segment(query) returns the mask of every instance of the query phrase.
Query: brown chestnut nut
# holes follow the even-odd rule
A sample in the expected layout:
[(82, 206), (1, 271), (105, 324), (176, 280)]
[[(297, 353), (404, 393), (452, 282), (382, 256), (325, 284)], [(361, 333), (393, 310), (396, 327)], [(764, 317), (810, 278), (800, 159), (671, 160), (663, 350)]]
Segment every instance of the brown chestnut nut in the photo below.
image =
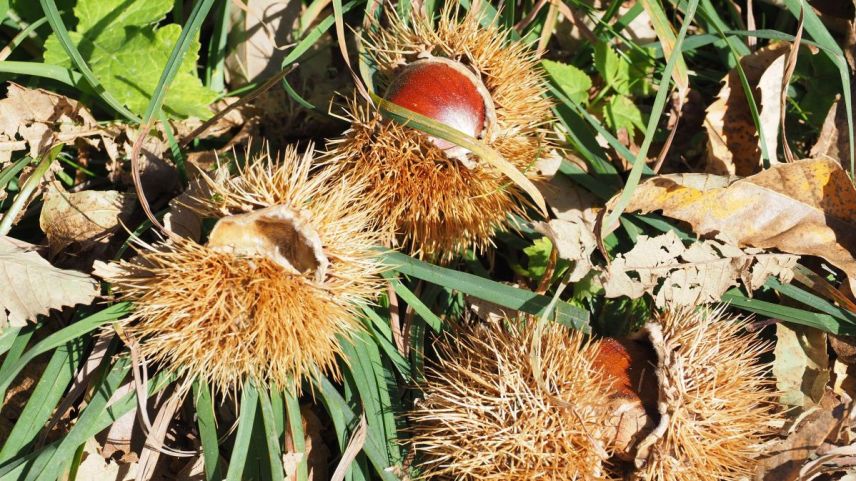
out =
[[(463, 66), (456, 62), (441, 58), (431, 58), (416, 61), (405, 66), (397, 76), (393, 79), (386, 92), (387, 100), (453, 128), (473, 137), (479, 137), (484, 130), (486, 119), (490, 118), (493, 112), (488, 112), (489, 98), (479, 79)], [(438, 148), (446, 150), (455, 147), (452, 143), (443, 139), (429, 137)]]
[(610, 395), (604, 402), (614, 417), (607, 422), (605, 437), (614, 451), (614, 455), (621, 459), (632, 460), (635, 454), (635, 445), (654, 427), (658, 392), (655, 372), (656, 360), (655, 353), (651, 347), (635, 340), (626, 339), (604, 338), (599, 344), (592, 366), (598, 369), (612, 382)]

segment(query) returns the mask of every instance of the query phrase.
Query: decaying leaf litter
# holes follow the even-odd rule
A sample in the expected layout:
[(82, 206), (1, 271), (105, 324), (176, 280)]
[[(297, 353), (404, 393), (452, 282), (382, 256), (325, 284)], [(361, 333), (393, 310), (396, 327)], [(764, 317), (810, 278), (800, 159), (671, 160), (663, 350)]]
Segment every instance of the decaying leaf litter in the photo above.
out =
[[(853, 452), (854, 275), (851, 67), (856, 8), (847, 2), (570, 2), (324, 2), (42, 1), (39, 5), (14, 0), (0, 7), (7, 48), (0, 52), (0, 275), (0, 479), (646, 479), (848, 479), (856, 476)], [(605, 222), (620, 208), (619, 223)]]

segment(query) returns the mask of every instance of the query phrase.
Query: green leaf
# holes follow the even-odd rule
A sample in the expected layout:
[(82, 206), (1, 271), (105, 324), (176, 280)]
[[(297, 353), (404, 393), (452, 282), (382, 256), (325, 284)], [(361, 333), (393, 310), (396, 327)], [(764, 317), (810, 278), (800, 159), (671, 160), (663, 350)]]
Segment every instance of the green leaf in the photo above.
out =
[(630, 65), (626, 60), (622, 58), (605, 42), (598, 42), (595, 47), (594, 56), (595, 67), (608, 86), (609, 85), (618, 93), (626, 95), (630, 94)]
[(644, 131), (645, 125), (641, 113), (631, 99), (622, 95), (614, 95), (604, 104), (603, 111), (603, 117), (609, 127), (616, 131), (625, 128), (631, 137), (637, 128)]
[[(74, 10), (78, 23), (76, 30), (69, 33), (71, 39), (103, 86), (132, 111), (141, 114), (145, 111), (172, 50), (181, 33), (181, 26), (172, 23), (159, 28), (155, 25), (171, 10), (173, 2), (169, 0), (79, 0)], [(167, 94), (164, 109), (174, 116), (193, 116), (207, 119), (212, 113), (206, 108), (216, 97), (217, 93), (205, 87), (195, 72), (200, 43), (195, 39), (181, 63), (181, 67)], [(45, 62), (70, 67), (70, 60), (55, 34), (46, 40)]]
[(534, 241), (532, 245), (523, 249), (524, 254), (526, 254), (528, 259), (528, 264), (527, 268), (528, 272), (532, 278), (540, 279), (545, 274), (549, 261), (550, 256), (552, 249), (552, 243), (548, 237), (543, 237)]
[(633, 49), (627, 53), (630, 65), (629, 70), (631, 92), (636, 96), (645, 97), (652, 96), (655, 92), (652, 80), (656, 65), (656, 60), (651, 49)]
[(588, 100), (588, 92), (592, 85), (591, 78), (584, 72), (575, 66), (549, 60), (542, 60), (542, 66), (546, 72), (560, 89), (564, 92), (569, 99), (580, 104), (586, 104)]

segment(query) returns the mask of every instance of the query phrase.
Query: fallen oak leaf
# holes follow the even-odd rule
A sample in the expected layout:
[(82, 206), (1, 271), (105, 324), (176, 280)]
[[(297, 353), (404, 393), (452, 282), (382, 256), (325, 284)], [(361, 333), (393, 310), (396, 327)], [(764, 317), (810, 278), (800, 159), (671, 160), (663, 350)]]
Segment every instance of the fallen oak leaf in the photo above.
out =
[(21, 242), (2, 236), (0, 240), (0, 303), (0, 327), (4, 327), (7, 323), (13, 327), (26, 325), (26, 321), (34, 321), (37, 315), (47, 315), (49, 310), (77, 304), (89, 304), (98, 294), (98, 285), (94, 279), (81, 272), (56, 268), (29, 247), (22, 247)]
[(852, 280), (856, 280), (856, 261), (852, 253), (856, 251), (856, 191), (847, 174), (835, 161), (821, 159), (806, 159), (790, 163), (777, 165), (752, 176), (735, 180), (709, 174), (661, 175), (648, 180), (637, 186), (626, 212), (643, 212), (662, 211), (664, 215), (687, 222), (698, 235), (719, 234), (736, 242), (738, 246), (750, 246), (763, 249), (777, 249), (788, 254), (819, 256), (844, 272)]

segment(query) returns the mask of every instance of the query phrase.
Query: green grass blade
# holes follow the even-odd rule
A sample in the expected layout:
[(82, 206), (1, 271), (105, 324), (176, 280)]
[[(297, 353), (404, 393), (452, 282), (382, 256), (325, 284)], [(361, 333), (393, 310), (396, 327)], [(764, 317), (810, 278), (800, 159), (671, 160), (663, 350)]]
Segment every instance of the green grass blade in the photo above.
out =
[(544, 216), (548, 216), (546, 205), (542, 195), (535, 185), (516, 167), (503, 157), (499, 152), (480, 140), (424, 115), (420, 114), (382, 98), (371, 92), (371, 99), (377, 106), (383, 116), (398, 123), (442, 139), (446, 140), (466, 149), (507, 177), (522, 190), (526, 192)]
[(94, 73), (83, 58), (71, 39), (62, 19), (54, 0), (40, 0), (40, 3), (51, 27), (56, 35), (60, 43), (76, 68), (78, 69), (94, 91), (113, 109), (127, 119), (134, 122), (138, 122), (140, 118), (129, 110), (108, 91), (98, 80)]
[(427, 322), (434, 332), (441, 332), (443, 321), (438, 317), (409, 289), (396, 277), (392, 273), (385, 272), (383, 275), (390, 283), (397, 294), (423, 319)]
[(73, 428), (64, 436), (56, 450), (49, 456), (45, 458), (38, 458), (27, 473), (26, 481), (55, 481), (66, 467), (66, 461), (71, 459), (75, 451), (94, 433), (90, 432), (91, 427), (102, 414), (106, 411), (108, 402), (130, 371), (130, 361), (126, 356), (118, 359), (110, 371), (78, 418)]
[(833, 334), (852, 335), (856, 334), (856, 327), (842, 324), (833, 317), (827, 314), (815, 313), (796, 308), (776, 304), (747, 297), (738, 289), (734, 288), (725, 293), (722, 297), (723, 301), (728, 303), (732, 306), (757, 314), (775, 319), (816, 328)]
[(229, 481), (241, 481), (249, 452), (259, 395), (257, 389), (251, 382), (247, 382), (244, 386), (241, 398), (241, 403), (237, 430), (228, 468), (226, 479)]
[(851, 93), (849, 67), (842, 51), (838, 43), (830, 33), (819, 18), (812, 7), (805, 0), (784, 0), (788, 9), (795, 18), (799, 18), (800, 12), (804, 11), (804, 27), (809, 36), (824, 48), (824, 51), (838, 68), (841, 80), (848, 124), (849, 154), (851, 177), (856, 176), (856, 156), (854, 156), (854, 143), (853, 106)]
[[(728, 47), (735, 62), (735, 68), (738, 74), (741, 86), (745, 96), (756, 131), (758, 134), (762, 160), (764, 168), (769, 168), (773, 159), (767, 147), (766, 134), (763, 129), (760, 119), (760, 112), (755, 100), (754, 89), (749, 83), (748, 78), (740, 62), (740, 55), (729, 37), (721, 30), (717, 31)], [(778, 129), (774, 135), (778, 138)], [(771, 153), (775, 156), (776, 152)]]
[[(382, 255), (386, 264), (392, 266), (400, 273), (425, 280), (505, 307), (536, 315), (541, 315), (550, 302), (550, 298), (533, 292), (513, 287), (471, 274), (433, 265), (394, 251), (385, 251)], [(555, 313), (556, 321), (576, 329), (589, 330), (589, 312), (564, 302), (559, 302)]]
[(6, 73), (39, 77), (58, 81), (70, 86), (75, 87), (81, 86), (85, 79), (79, 72), (59, 66), (39, 62), (21, 61), (0, 61), (0, 73)]
[(634, 192), (641, 179), (646, 163), (647, 155), (666, 102), (669, 98), (671, 75), (679, 60), (683, 58), (681, 48), (682, 43), (691, 24), (700, 0), (690, 0), (684, 20), (675, 42), (674, 49), (667, 62), (650, 115), (644, 139), (639, 151), (635, 159), (623, 191), (618, 201), (602, 224), (603, 232), (607, 232), (616, 222), (632, 198)]
[(0, 172), (0, 190), (4, 190), (8, 185), (32, 160), (28, 155), (11, 164)]
[[(288, 68), (302, 56), (307, 51), (315, 45), (318, 41), (335, 23), (335, 15), (329, 15), (319, 22), (317, 26), (310, 31), (288, 54), (282, 62), (282, 68)], [(310, 110), (320, 111), (318, 108), (301, 97), (291, 86), (286, 79), (283, 79), (283, 85), (290, 97), (304, 107)], [(359, 3), (356, 1), (351, 1), (341, 7), (342, 14), (346, 13), (355, 7)]]
[(282, 461), (283, 451), (280, 444), (279, 435), (276, 424), (276, 416), (268, 392), (263, 390), (258, 390), (263, 424), (266, 442), (268, 450), (272, 481), (280, 481), (284, 480), (284, 470)]
[(219, 452), (219, 444), (212, 396), (208, 384), (198, 379), (193, 385), (193, 394), (198, 426), (202, 447), (202, 454), (204, 458), (204, 467), (205, 479), (208, 481), (219, 481), (223, 478), (220, 473)]
[(10, 349), (21, 332), (23, 328), (15, 327), (5, 327), (0, 333), (0, 355), (2, 355)]
[(215, 11), (214, 22), (214, 27), (209, 44), (208, 55), (208, 60), (206, 66), (206, 85), (216, 92), (221, 93), (225, 91), (225, 61), (227, 50), (227, 42), (230, 22), (231, 0), (219, 0), (219, 5)]
[[(21, 481), (27, 473), (36, 465), (53, 458), (60, 446), (62, 439), (47, 445), (38, 451), (12, 461), (0, 467), (0, 481)], [(137, 407), (135, 392), (130, 392), (98, 415), (94, 422), (80, 428), (87, 439), (104, 430), (123, 416)], [(159, 372), (150, 379), (148, 392), (150, 396), (161, 391), (169, 384), (174, 381), (174, 376), (166, 372)], [(76, 429), (79, 424), (75, 424)]]
[(36, 344), (20, 358), (8, 372), (0, 372), (0, 393), (4, 392), (23, 367), (42, 353), (49, 351), (96, 329), (109, 322), (120, 318), (131, 312), (131, 304), (127, 302), (122, 302), (109, 307), (72, 324), (52, 334)]
[[(348, 439), (346, 431), (347, 427), (357, 425), (358, 418), (345, 400), (332, 383), (326, 377), (320, 376), (316, 387), (328, 412), (337, 424), (337, 435), (344, 436), (344, 440), (340, 440), (340, 446), (343, 448)], [(388, 460), (384, 455), (383, 440), (378, 438), (375, 432), (370, 429), (367, 434), (363, 451), (375, 469), (380, 478), (385, 481), (398, 481), (397, 477), (389, 470)]]
[(50, 167), (63, 148), (63, 144), (57, 144), (48, 151), (41, 154), (37, 165), (24, 182), (14, 200), (0, 219), (0, 236), (4, 236), (8, 234), (20, 212), (25, 208), (29, 200), (30, 196), (34, 194), (41, 183), (43, 178), (47, 173)]
[[(2, 364), (0, 367), (0, 379), (10, 378), (11, 381), (26, 364), (29, 361), (21, 359), (23, 354), (35, 331), (38, 326), (28, 325), (20, 330), (17, 335), (12, 339)], [(9, 383), (5, 383), (0, 388), (0, 399), (5, 399), (6, 390), (8, 389)]]
[[(180, 69), (184, 56), (189, 48), (215, 0), (198, 0), (195, 4), (168, 59), (142, 120), (143, 125), (148, 125), (157, 115), (165, 99), (169, 87)], [(53, 0), (40, 0), (44, 2)]]
[(367, 419), (369, 432), (374, 432), (378, 439), (383, 439), (387, 442), (382, 444), (383, 455), (387, 460), (398, 457), (393, 454), (398, 450), (394, 442), (397, 438), (394, 419), (392, 414), (389, 393), (383, 374), (378, 371), (383, 369), (381, 364), (377, 346), (366, 337), (364, 332), (351, 336), (351, 342), (342, 342), (342, 347), (347, 360), (347, 366), (343, 369), (346, 380), (359, 395), (360, 402)]
[(401, 376), (406, 379), (412, 379), (410, 363), (401, 354), (393, 343), (391, 330), (388, 324), (388, 320), (385, 321), (377, 312), (368, 307), (364, 307), (362, 311), (366, 314), (367, 322), (367, 329), (377, 344), (398, 371)]
[(765, 285), (790, 298), (805, 305), (829, 315), (835, 318), (840, 322), (854, 326), (856, 329), (856, 313), (851, 312), (834, 305), (824, 299), (793, 284), (784, 284), (774, 277), (770, 277), (765, 284)]
[(84, 339), (75, 339), (55, 350), (30, 397), (18, 420), (15, 424), (0, 452), (0, 464), (19, 454), (32, 443), (42, 428), (49, 420), (54, 409), (60, 401), (65, 391), (73, 377), (81, 360), (85, 347), (89, 342)]
[(285, 404), (289, 428), (293, 442), (295, 452), (304, 454), (298, 466), (297, 473), (297, 481), (308, 481), (308, 464), (306, 454), (306, 450), (305, 435), (302, 423), (302, 416), (299, 403), (296, 397), (289, 392), (284, 392)]

